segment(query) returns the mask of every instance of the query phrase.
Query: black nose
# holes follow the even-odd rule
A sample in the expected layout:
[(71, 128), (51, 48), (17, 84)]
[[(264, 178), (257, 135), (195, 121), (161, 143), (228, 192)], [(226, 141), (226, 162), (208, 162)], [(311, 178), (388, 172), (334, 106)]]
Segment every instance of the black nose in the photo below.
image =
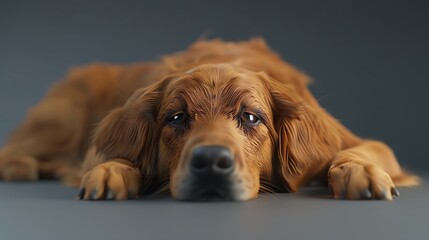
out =
[(195, 148), (192, 152), (191, 159), (191, 172), (195, 174), (200, 176), (205, 175), (226, 176), (231, 174), (234, 168), (234, 163), (231, 151), (227, 148), (222, 146), (203, 146)]

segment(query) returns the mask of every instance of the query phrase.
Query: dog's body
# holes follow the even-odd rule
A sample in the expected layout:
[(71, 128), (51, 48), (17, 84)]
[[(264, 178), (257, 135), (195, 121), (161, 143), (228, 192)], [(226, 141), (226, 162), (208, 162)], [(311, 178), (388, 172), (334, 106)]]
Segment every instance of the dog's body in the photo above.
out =
[(246, 42), (228, 43), (219, 40), (197, 42), (185, 51), (165, 57), (163, 61), (128, 65), (95, 64), (71, 71), (67, 79), (52, 88), (48, 95), (31, 111), (26, 121), (12, 135), (0, 155), (0, 179), (12, 181), (59, 177), (69, 179), (84, 159), (80, 197), (84, 199), (125, 199), (153, 189), (160, 191), (168, 189), (175, 198), (187, 200), (213, 198), (244, 200), (256, 197), (259, 191), (297, 191), (299, 187), (313, 180), (328, 182), (336, 198), (361, 199), (389, 199), (398, 194), (395, 186), (410, 186), (418, 184), (418, 178), (403, 172), (389, 147), (379, 141), (368, 141), (357, 137), (321, 108), (307, 88), (308, 78), (282, 60), (266, 46), (263, 41), (258, 39)]

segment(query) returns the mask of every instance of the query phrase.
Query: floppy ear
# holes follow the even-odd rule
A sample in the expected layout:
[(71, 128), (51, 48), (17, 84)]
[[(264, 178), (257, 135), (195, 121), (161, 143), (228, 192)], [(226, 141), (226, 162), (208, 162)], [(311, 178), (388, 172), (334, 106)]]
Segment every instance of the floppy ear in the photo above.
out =
[(131, 162), (142, 171), (145, 178), (145, 183), (148, 186), (153, 179), (156, 172), (156, 158), (157, 148), (156, 146), (158, 131), (155, 121), (159, 102), (161, 97), (161, 92), (167, 80), (163, 80), (148, 87), (136, 90), (124, 106), (118, 108), (109, 113), (98, 125), (93, 136), (93, 143), (97, 150), (97, 155), (101, 155), (103, 159), (108, 160), (114, 158), (119, 158), (127, 160)]
[(283, 84), (273, 79), (269, 79), (269, 86), (273, 102), (274, 126), (277, 135), (274, 139), (275, 143), (275, 154), (273, 158), (273, 166), (284, 187), (289, 191), (293, 192), (297, 191), (299, 187), (320, 171), (339, 149), (341, 142), (336, 130), (332, 124), (327, 119), (326, 113), (316, 104), (311, 104), (315, 99), (306, 99), (301, 96), (312, 97), (310, 93), (307, 89), (295, 89), (301, 86)]

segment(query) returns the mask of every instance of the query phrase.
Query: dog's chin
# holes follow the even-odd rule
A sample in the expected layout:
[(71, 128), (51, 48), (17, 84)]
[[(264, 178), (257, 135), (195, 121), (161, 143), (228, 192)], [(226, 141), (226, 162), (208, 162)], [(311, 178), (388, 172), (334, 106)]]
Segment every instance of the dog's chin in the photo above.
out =
[(257, 197), (251, 195), (253, 194), (249, 194), (242, 192), (238, 193), (225, 191), (221, 189), (206, 189), (204, 190), (185, 190), (173, 192), (172, 195), (174, 199), (182, 201), (199, 201), (203, 202), (226, 201), (246, 201)]
[(218, 183), (214, 184), (210, 184), (198, 183), (196, 184), (185, 184), (176, 186), (174, 190), (172, 188), (172, 197), (177, 200), (186, 201), (244, 201), (256, 198), (258, 193), (253, 193), (250, 189), (246, 189), (240, 184), (220, 184)]

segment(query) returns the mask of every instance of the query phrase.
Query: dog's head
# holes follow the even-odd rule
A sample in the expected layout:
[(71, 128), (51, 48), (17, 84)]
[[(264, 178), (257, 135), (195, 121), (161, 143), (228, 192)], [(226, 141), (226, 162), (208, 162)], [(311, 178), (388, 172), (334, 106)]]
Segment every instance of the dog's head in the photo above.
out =
[(146, 88), (138, 90), (124, 106), (113, 111), (101, 122), (94, 136), (94, 141), (99, 152), (106, 158), (123, 158), (131, 161), (142, 170), (144, 184), (149, 184), (155, 179), (160, 180), (167, 179), (169, 188), (174, 198), (184, 200), (215, 199), (245, 200), (255, 198), (260, 190), (272, 190), (269, 185), (282, 186), (293, 192), (298, 184), (293, 177), (301, 173), (305, 160), (298, 160), (309, 158), (316, 146), (307, 146), (315, 124), (305, 123), (311, 116), (306, 115), (301, 119), (303, 110), (301, 99), (292, 86), (281, 84), (263, 73), (248, 71), (232, 65), (220, 64), (216, 65), (202, 65), (185, 73), (174, 74)]

